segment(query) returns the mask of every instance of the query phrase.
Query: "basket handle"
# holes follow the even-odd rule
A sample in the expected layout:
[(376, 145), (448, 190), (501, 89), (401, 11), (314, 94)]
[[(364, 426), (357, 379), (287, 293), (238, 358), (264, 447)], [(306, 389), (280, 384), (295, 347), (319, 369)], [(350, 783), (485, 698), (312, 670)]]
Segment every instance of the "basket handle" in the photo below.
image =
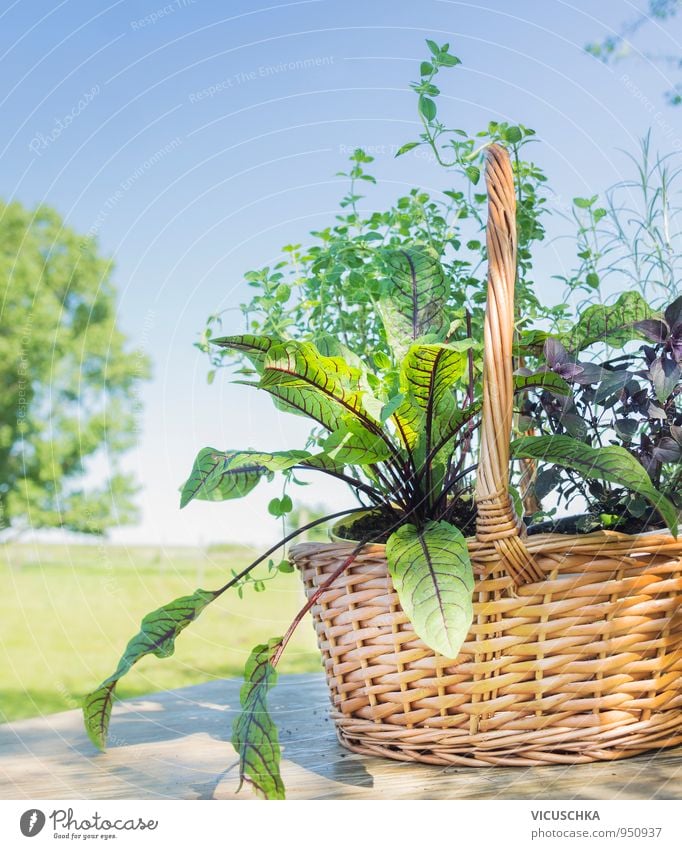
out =
[(483, 399), (480, 450), (476, 489), (477, 517), (476, 537), (482, 543), (493, 543), (504, 569), (516, 585), (544, 578), (521, 539), (525, 527), (516, 514), (509, 493), (509, 470), (513, 404), (512, 348), (514, 325), (514, 291), (516, 272), (516, 197), (513, 173), (508, 152), (498, 144), (488, 147), (485, 176), (488, 196), (488, 217), (486, 233), (488, 257), (488, 285), (484, 332)]

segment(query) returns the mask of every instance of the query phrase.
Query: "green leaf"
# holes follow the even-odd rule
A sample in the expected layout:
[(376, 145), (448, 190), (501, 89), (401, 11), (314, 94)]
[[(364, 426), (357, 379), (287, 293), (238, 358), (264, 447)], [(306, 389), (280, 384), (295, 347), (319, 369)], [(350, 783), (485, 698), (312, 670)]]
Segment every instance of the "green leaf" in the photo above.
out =
[(280, 772), (280, 749), (277, 729), (268, 712), (267, 699), (269, 691), (277, 682), (277, 673), (271, 662), (272, 655), (282, 638), (278, 638), (255, 647), (247, 661), (244, 673), (244, 683), (240, 692), (241, 713), (234, 721), (231, 741), (239, 757), (240, 763), (239, 769), (240, 789), (245, 782), (251, 785), (256, 794), (266, 799), (285, 799), (285, 791)]
[(639, 332), (634, 326), (635, 322), (650, 318), (653, 311), (637, 291), (628, 291), (621, 294), (614, 304), (610, 305), (595, 304), (587, 308), (582, 314), (577, 324), (569, 331), (557, 337), (569, 351), (578, 352), (599, 341), (611, 346), (619, 347), (640, 336)]
[(341, 357), (325, 357), (312, 344), (291, 341), (272, 349), (265, 361), (262, 377), (259, 386), (277, 398), (317, 421), (332, 432), (343, 425), (343, 416), (350, 413), (363, 422), (370, 431), (376, 432), (379, 426), (363, 407), (363, 395), (366, 390), (363, 384), (363, 372), (349, 365)]
[[(265, 362), (260, 385), (284, 405), (320, 423), (331, 433), (345, 435), (351, 430), (354, 439), (344, 442), (343, 450), (335, 451), (331, 461), (341, 466), (357, 450), (356, 456), (368, 456), (368, 451), (380, 441), (384, 442), (383, 456), (389, 456), (395, 449), (389, 436), (373, 413), (379, 415), (383, 403), (368, 393), (366, 372), (348, 365), (341, 357), (325, 357), (310, 343), (300, 343), (292, 341), (272, 349)], [(365, 406), (365, 398), (372, 407), (372, 413)]]
[(434, 69), (433, 65), (429, 62), (423, 61), (420, 66), (420, 74), (423, 78), (432, 74)]
[(453, 389), (465, 372), (467, 364), (466, 350), (445, 343), (412, 345), (403, 360), (400, 376), (401, 391), (406, 395), (406, 401), (399, 409), (398, 414), (403, 431), (411, 435), (408, 447), (413, 447), (418, 436), (423, 435), (426, 454), (441, 441), (450, 419), (457, 409)]
[(515, 486), (509, 485), (509, 494), (511, 498), (515, 513), (518, 516), (524, 516), (525, 512), (526, 512), (520, 492)]
[(372, 418), (379, 419), (379, 413), (384, 403), (374, 396), (374, 389), (379, 383), (378, 377), (369, 369), (367, 364), (362, 358), (352, 351), (337, 338), (328, 334), (323, 334), (315, 337), (314, 344), (320, 354), (325, 357), (340, 358), (344, 364), (354, 369), (351, 378), (358, 391), (362, 393), (362, 400), (365, 411), (370, 414)]
[(589, 209), (594, 203), (597, 199), (596, 195), (591, 198), (585, 198), (577, 197), (573, 198), (573, 202), (575, 206), (581, 209)]
[(275, 498), (271, 499), (268, 505), (268, 512), (275, 517), (279, 518), (291, 512), (293, 508), (293, 504), (291, 498), (287, 495), (285, 495), (281, 498)]
[(438, 59), (441, 64), (446, 67), (453, 67), (457, 65), (461, 64), (461, 60), (457, 57), (453, 55), (446, 52), (442, 52), (438, 55)]
[(85, 727), (91, 741), (100, 749), (105, 749), (115, 689), (118, 682), (142, 657), (152, 654), (160, 658), (170, 657), (174, 652), (175, 640), (181, 631), (197, 618), (207, 605), (217, 597), (218, 593), (199, 589), (191, 595), (179, 598), (145, 616), (142, 620), (139, 633), (130, 640), (120, 660), (115, 672), (96, 689), (85, 697), (83, 707)]
[(315, 337), (314, 342), (314, 346), (320, 354), (326, 357), (332, 357), (341, 358), (348, 365), (362, 373), (366, 372), (367, 366), (359, 356), (340, 341), (337, 337), (327, 334), (323, 334)]
[(529, 353), (538, 356), (542, 355), (544, 343), (551, 335), (545, 331), (537, 330), (521, 330), (519, 342), (513, 346), (513, 352), (514, 356), (522, 356)]
[(479, 182), (480, 178), (480, 170), (477, 166), (470, 165), (465, 168), (465, 172), (470, 181), (475, 185)]
[(393, 364), (391, 360), (384, 352), (379, 351), (374, 353), (372, 358), (376, 368), (381, 371), (385, 371), (391, 369)]
[(277, 288), (275, 292), (275, 296), (277, 300), (281, 303), (286, 303), (289, 299), (291, 295), (291, 288), (289, 285), (282, 283)]
[(408, 142), (401, 146), (396, 153), (395, 156), (398, 157), (403, 155), (415, 148), (420, 146), (421, 142)]
[(339, 461), (333, 459), (323, 452), (312, 456), (301, 462), (301, 466), (333, 473), (342, 473), (344, 469), (344, 465)]
[(516, 458), (531, 458), (555, 464), (563, 468), (573, 469), (588, 479), (599, 479), (625, 488), (646, 498), (661, 515), (674, 536), (677, 536), (678, 524), (677, 510), (669, 500), (656, 490), (643, 466), (626, 449), (619, 446), (609, 446), (596, 449), (579, 440), (563, 435), (552, 436), (523, 437), (511, 442), (511, 455)]
[(402, 360), (413, 341), (428, 335), (442, 342), (449, 327), (446, 305), (448, 292), (444, 272), (434, 251), (413, 248), (405, 250), (392, 250), (384, 252), (389, 278), (389, 289), (380, 299), (378, 305), (389, 343), (397, 360)]
[(440, 54), (441, 50), (437, 43), (430, 39), (426, 39), (426, 43), (430, 51), (434, 56), (438, 56)]
[(546, 389), (555, 394), (566, 396), (571, 395), (571, 388), (567, 382), (557, 374), (551, 371), (543, 371), (527, 375), (514, 375), (514, 391), (517, 392), (525, 391), (532, 388), (539, 388)]
[(521, 129), (517, 126), (511, 126), (506, 129), (505, 134), (505, 140), (511, 144), (515, 144), (522, 140), (522, 133)]
[(281, 344), (281, 340), (271, 336), (248, 334), (223, 337), (208, 340), (210, 344), (220, 347), (244, 353), (260, 374), (263, 363), (268, 352), (274, 345)]
[(386, 546), (386, 554), (390, 575), (404, 610), (419, 637), (428, 645), (448, 658), (456, 658), (466, 637), (473, 618), (472, 594), (474, 587), (474, 576), (465, 538), (457, 528), (445, 522), (431, 522), (420, 529), (410, 524), (404, 525), (391, 535)]
[(287, 470), (311, 455), (305, 451), (289, 451), (269, 453), (253, 451), (230, 451), (222, 452), (210, 447), (201, 450), (195, 460), (190, 476), (182, 489), (180, 508), (184, 507), (193, 499), (213, 501), (218, 501), (243, 497), (253, 490), (262, 478), (272, 479), (274, 472)]
[(401, 407), (405, 400), (405, 396), (401, 393), (390, 398), (382, 408), (380, 414), (380, 420), (384, 422), (391, 418), (397, 410)]
[(419, 98), (418, 104), (420, 113), (427, 122), (433, 121), (435, 119), (437, 112), (437, 107), (435, 102), (430, 98), (423, 95)]
[(322, 442), (325, 455), (333, 461), (342, 465), (369, 465), (383, 461), (391, 457), (391, 451), (382, 437), (369, 431), (356, 420), (349, 416), (345, 416), (341, 426)]
[(441, 440), (433, 446), (440, 452), (446, 453), (450, 448), (449, 444), (451, 440), (458, 436), (461, 429), (481, 411), (482, 405), (480, 400), (463, 409), (458, 409), (454, 411), (445, 424), (440, 426), (441, 432)]

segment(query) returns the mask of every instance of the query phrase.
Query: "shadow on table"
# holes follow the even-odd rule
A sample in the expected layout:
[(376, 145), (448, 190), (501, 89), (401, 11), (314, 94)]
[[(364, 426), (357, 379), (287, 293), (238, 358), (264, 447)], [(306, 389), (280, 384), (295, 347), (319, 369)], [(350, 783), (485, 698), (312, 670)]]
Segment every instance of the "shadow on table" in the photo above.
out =
[[(207, 735), (213, 740), (230, 744), (233, 722), (238, 713), (238, 690), (240, 682), (228, 681), (192, 688), (155, 694), (129, 702), (126, 711), (113, 713), (109, 732), (109, 749), (121, 749), (127, 746), (175, 740), (192, 735)], [(329, 716), (326, 692), (320, 690), (319, 679), (302, 675), (293, 677), (281, 689), (275, 687), (271, 696), (271, 714), (280, 731), (279, 736), (283, 759), (332, 782), (363, 788), (373, 788), (373, 778), (363, 764), (363, 759), (343, 749), (338, 742)], [(236, 756), (230, 745), (228, 766), (214, 778), (191, 785), (203, 800), (212, 798), (219, 784), (229, 775), (237, 770)], [(75, 750), (88, 757), (100, 757), (83, 732), (82, 738), (75, 742)]]

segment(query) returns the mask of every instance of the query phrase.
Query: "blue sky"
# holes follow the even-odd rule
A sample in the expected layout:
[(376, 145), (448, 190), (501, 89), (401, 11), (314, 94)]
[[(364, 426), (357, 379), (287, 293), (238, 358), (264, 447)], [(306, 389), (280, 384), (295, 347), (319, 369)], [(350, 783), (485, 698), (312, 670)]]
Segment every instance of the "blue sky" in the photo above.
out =
[[(177, 490), (201, 446), (281, 448), (299, 444), (306, 428), (300, 420), (276, 414), (268, 399), (229, 384), (225, 373), (207, 387), (205, 359), (192, 347), (208, 313), (236, 306), (246, 295), (243, 272), (277, 260), (280, 247), (329, 222), (345, 186), (335, 175), (356, 145), (377, 150), (373, 171), (380, 182), (363, 204), (379, 208), (415, 184), (436, 191), (450, 186), (450, 176), (418, 154), (395, 160), (389, 150), (416, 136), (415, 100), (408, 87), (425, 52), (424, 38), (449, 42), (464, 64), (444, 78), (442, 110), (450, 123), (477, 130), (495, 118), (534, 126), (541, 141), (532, 154), (549, 174), (560, 206), (576, 195), (594, 194), (625, 175), (628, 161), (617, 149), (636, 150), (638, 140), (651, 126), (655, 145), (663, 151), (682, 147), (682, 111), (665, 106), (661, 92), (670, 84), (662, 70), (642, 61), (607, 68), (583, 52), (583, 44), (612, 30), (643, 6), (626, 0), (464, 3), (447, 0), (351, 2), (308, 0), (293, 3), (219, 2), (47, 2), (17, 2), (0, 4), (0, 66), (3, 78), (0, 135), (0, 194), (31, 206), (43, 201), (57, 208), (71, 227), (96, 234), (103, 252), (115, 257), (121, 326), (154, 360), (154, 379), (141, 393), (144, 410), (139, 446), (125, 461), (141, 482), (142, 525), (113, 532), (118, 542), (201, 543), (232, 538), (250, 541), (276, 533), (275, 521), (264, 518), (266, 502), (275, 492), (264, 487), (244, 502), (193, 505), (179, 513)], [(542, 297), (559, 300), (561, 289), (549, 276), (566, 270), (563, 249), (553, 242), (541, 250)], [(646, 36), (659, 52), (680, 51), (681, 26), (677, 23)], [(344, 490), (328, 485), (305, 498), (344, 506), (351, 500)], [(240, 330), (238, 313), (228, 313), (227, 330)]]

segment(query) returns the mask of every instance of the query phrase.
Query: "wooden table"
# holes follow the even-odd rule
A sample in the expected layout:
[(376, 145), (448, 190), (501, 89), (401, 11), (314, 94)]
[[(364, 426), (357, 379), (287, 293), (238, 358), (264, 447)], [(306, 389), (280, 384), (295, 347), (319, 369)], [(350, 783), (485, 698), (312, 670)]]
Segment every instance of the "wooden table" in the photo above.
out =
[[(247, 787), (237, 796), (236, 758), (229, 740), (241, 681), (226, 680), (164, 692), (116, 704), (112, 717), (109, 749), (105, 755), (97, 752), (83, 732), (80, 711), (75, 710), (0, 726), (0, 799), (67, 799), (169, 799), (249, 798)], [(282, 771), (289, 798), (316, 799), (405, 799), (464, 798), (597, 799), (682, 798), (682, 748), (620, 761), (567, 767), (501, 768), (441, 768), (356, 756), (339, 746), (327, 714), (328, 698), (322, 675), (283, 675), (271, 695), (271, 708), (277, 716), (283, 750)]]

